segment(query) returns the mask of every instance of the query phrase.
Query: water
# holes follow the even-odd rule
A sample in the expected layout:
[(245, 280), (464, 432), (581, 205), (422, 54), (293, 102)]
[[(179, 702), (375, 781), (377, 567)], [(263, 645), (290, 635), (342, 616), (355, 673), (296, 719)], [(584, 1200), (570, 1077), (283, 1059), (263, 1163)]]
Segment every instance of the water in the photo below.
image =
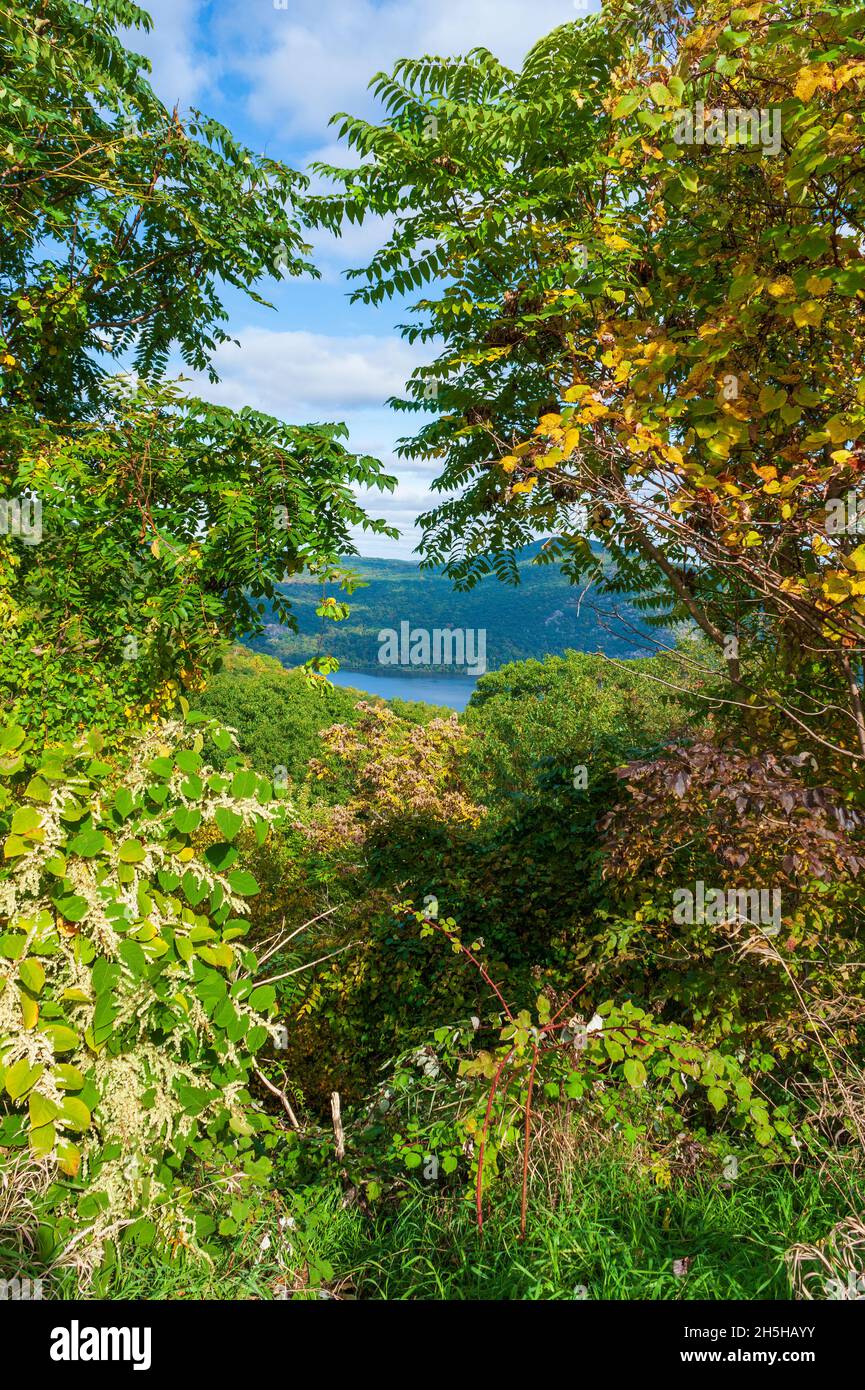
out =
[(469, 677), (435, 677), (371, 674), (363, 672), (352, 672), (342, 669), (328, 677), (337, 686), (350, 687), (387, 699), (396, 697), (409, 701), (418, 701), (445, 706), (460, 711), (464, 710), (476, 686), (476, 679)]

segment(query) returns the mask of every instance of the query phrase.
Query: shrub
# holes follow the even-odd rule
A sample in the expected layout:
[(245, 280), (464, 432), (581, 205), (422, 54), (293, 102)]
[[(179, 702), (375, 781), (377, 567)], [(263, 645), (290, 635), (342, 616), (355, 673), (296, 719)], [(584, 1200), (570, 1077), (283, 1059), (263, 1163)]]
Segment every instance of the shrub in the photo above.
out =
[(249, 1087), (255, 1055), (272, 1034), (273, 989), (255, 987), (256, 957), (244, 947), (250, 899), (259, 889), (234, 843), (245, 828), (261, 843), (281, 811), (268, 781), (233, 760), (218, 773), (203, 761), (205, 738), (226, 751), (230, 734), (193, 714), (154, 731), (120, 763), (102, 761), (98, 735), (41, 751), (21, 726), (7, 725), (0, 735), (0, 829), (4, 837), (0, 892), (0, 1142), (7, 1153), (24, 1151), (53, 1167), (47, 1250), (59, 1246), (70, 1232), (85, 1232), (94, 1251), (134, 1217), (149, 1240), (157, 1228), (184, 1244), (208, 1234), (212, 1221), (198, 1219), (180, 1179), (184, 1158), (195, 1154), (218, 1189), (230, 1176), (234, 1195), (266, 1172), (269, 1120), (253, 1101)]

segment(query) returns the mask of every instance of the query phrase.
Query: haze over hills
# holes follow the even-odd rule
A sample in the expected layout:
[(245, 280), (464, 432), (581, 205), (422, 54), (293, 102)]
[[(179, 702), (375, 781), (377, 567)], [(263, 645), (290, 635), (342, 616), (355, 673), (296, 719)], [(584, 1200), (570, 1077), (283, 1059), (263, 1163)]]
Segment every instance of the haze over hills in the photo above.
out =
[[(294, 578), (281, 586), (294, 608), (298, 624), (296, 633), (271, 620), (262, 635), (244, 639), (249, 648), (276, 657), (287, 666), (297, 665), (320, 653), (336, 656), (345, 670), (381, 672), (379, 632), (388, 628), (399, 632), (401, 623), (428, 630), (450, 628), (486, 632), (486, 666), (490, 671), (518, 659), (539, 658), (573, 649), (626, 658), (649, 655), (656, 651), (659, 632), (650, 630), (630, 602), (571, 585), (554, 565), (544, 566), (531, 563), (543, 542), (537, 541), (519, 553), (520, 585), (512, 588), (489, 575), (469, 592), (457, 592), (448, 578), (436, 571), (422, 570), (410, 561), (352, 556), (348, 565), (366, 583), (349, 598), (350, 616), (338, 624), (315, 614), (322, 597), (322, 585), (308, 577)], [(400, 674), (456, 674), (455, 668), (421, 664), (398, 667)]]

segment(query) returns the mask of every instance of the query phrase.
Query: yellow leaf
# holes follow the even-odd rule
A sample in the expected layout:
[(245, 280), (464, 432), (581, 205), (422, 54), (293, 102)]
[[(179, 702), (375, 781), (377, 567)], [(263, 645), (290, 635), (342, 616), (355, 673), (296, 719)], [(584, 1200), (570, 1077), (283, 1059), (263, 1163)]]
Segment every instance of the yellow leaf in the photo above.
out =
[(563, 454), (561, 448), (555, 448), (543, 457), (535, 460), (535, 467), (540, 470), (557, 466), (563, 458)]
[(830, 572), (821, 585), (822, 592), (831, 602), (840, 603), (850, 594), (850, 580), (841, 572)]
[(796, 291), (792, 280), (788, 275), (773, 282), (768, 285), (768, 290), (771, 295), (776, 298), (790, 298), (795, 296)]
[(63, 1143), (58, 1146), (57, 1154), (58, 1158), (58, 1164), (62, 1172), (71, 1177), (75, 1177), (79, 1170), (82, 1156), (79, 1148), (71, 1143)]
[(794, 90), (794, 94), (805, 103), (810, 100), (814, 92), (821, 83), (822, 75), (821, 64), (814, 67), (804, 67), (800, 69)]
[(795, 306), (793, 313), (794, 322), (798, 327), (809, 326), (819, 326), (825, 314), (825, 306), (814, 300), (808, 300), (804, 304)]
[(627, 250), (631, 251), (636, 250), (629, 242), (619, 235), (614, 233), (605, 237), (605, 243), (610, 249), (621, 251)]
[(39, 1016), (39, 1008), (38, 1003), (22, 991), (19, 991), (23, 1019), (25, 1029), (29, 1030), (35, 1027)]
[(566, 430), (561, 444), (562, 453), (566, 456), (573, 452), (579, 443), (580, 437), (580, 429), (572, 428)]
[(851, 437), (851, 427), (841, 415), (835, 415), (826, 422), (826, 431), (832, 444), (841, 444)]
[(827, 293), (832, 287), (832, 279), (829, 277), (823, 277), (816, 275), (810, 275), (805, 283), (806, 288), (810, 294), (821, 297)]

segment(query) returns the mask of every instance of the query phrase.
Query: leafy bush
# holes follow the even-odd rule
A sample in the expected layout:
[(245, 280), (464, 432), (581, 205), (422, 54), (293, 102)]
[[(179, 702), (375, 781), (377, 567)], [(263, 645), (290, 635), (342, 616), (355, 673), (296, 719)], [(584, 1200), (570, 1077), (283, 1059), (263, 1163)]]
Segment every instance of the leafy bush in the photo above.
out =
[(150, 734), (122, 764), (102, 761), (97, 735), (42, 751), (19, 725), (7, 725), (0, 736), (0, 816), (4, 861), (0, 876), (0, 1141), (6, 1150), (24, 1150), (53, 1166), (51, 1244), (84, 1230), (95, 1248), (135, 1216), (156, 1215), (161, 1228), (185, 1244), (195, 1239), (194, 1211), (179, 1179), (183, 1160), (193, 1154), (217, 1189), (230, 1178), (234, 1195), (267, 1172), (267, 1120), (248, 1089), (255, 1055), (273, 1035), (273, 988), (256, 988), (256, 957), (242, 944), (249, 927), (249, 900), (259, 890), (235, 843), (243, 831), (263, 842), (281, 809), (267, 780), (232, 760), (218, 773), (203, 761), (205, 738), (226, 752), (229, 734), (194, 714)]
[(663, 657), (619, 663), (583, 652), (567, 652), (562, 656), (513, 663), (480, 679), (466, 711), (465, 726), (474, 735), (466, 763), (471, 784), (487, 804), (508, 806), (536, 792), (538, 768), (559, 767), (563, 778), (573, 783), (576, 764), (585, 766), (587, 788), (609, 764), (610, 741), (614, 738), (623, 758), (630, 749), (647, 748), (694, 720), (686, 689), (672, 690), (669, 685), (683, 686), (676, 661)]
[[(824, 1068), (827, 1047), (861, 1049), (862, 985), (858, 969), (861, 890), (856, 883), (865, 860), (862, 814), (847, 797), (821, 782), (806, 755), (750, 754), (705, 741), (667, 748), (663, 756), (633, 762), (618, 772), (624, 794), (599, 827), (602, 873), (597, 880), (597, 930), (584, 955), (590, 978), (616, 979), (712, 1039), (737, 1036), (751, 1047), (760, 1039), (767, 1050), (766, 1069), (773, 1070), (792, 1057), (799, 1069)], [(705, 895), (721, 884), (725, 907), (688, 921), (675, 911), (676, 890), (692, 891), (702, 881)], [(777, 918), (758, 924), (747, 894), (761, 891), (777, 905)]]

